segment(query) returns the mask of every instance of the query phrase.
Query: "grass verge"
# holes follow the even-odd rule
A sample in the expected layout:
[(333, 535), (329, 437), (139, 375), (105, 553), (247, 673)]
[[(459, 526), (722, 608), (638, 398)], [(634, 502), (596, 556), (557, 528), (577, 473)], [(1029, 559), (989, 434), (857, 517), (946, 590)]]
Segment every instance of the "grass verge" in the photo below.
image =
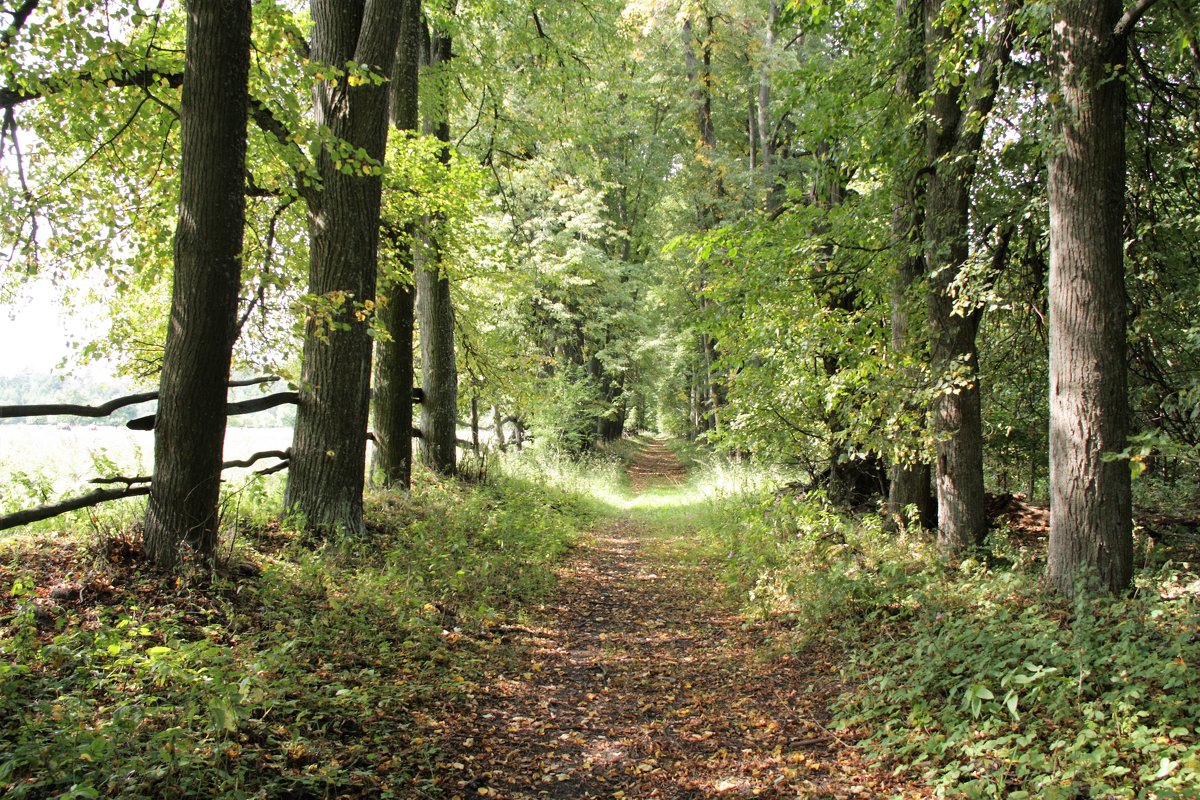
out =
[(312, 544), (254, 511), (259, 501), (273, 500), (272, 491), (240, 496), (245, 517), (229, 547), (226, 567), (201, 581), (147, 571), (140, 559), (135, 535), (126, 531), (46, 534), (11, 537), (0, 543), (0, 581), (6, 596), (0, 604), (0, 793), (7, 797), (412, 797), (415, 767), (433, 756), (419, 731), (428, 705), (469, 689), (477, 665), (496, 644), (493, 628), (553, 587), (552, 565), (596, 511), (570, 487), (569, 468), (549, 476), (535, 464), (523, 463), (484, 486), (470, 486), (424, 478), (409, 496), (375, 495), (368, 504), (370, 536)]
[[(849, 515), (830, 508), (820, 497), (771, 492), (760, 483), (712, 493), (704, 512), (689, 516), (696, 524), (690, 548), (719, 566), (731, 591), (739, 593), (750, 617), (766, 621), (796, 648), (835, 648), (841, 655), (845, 691), (835, 709), (841, 725), (889, 769), (925, 780), (940, 796), (976, 798), (1195, 798), (1200, 794), (1200, 580), (1190, 564), (1171, 563), (1159, 553), (1137, 577), (1137, 590), (1125, 598), (1085, 597), (1068, 604), (1041, 587), (1043, 539), (1032, 541), (1001, 528), (975, 556), (953, 563), (943, 562), (919, 534), (902, 535), (884, 529), (876, 514)], [(722, 472), (711, 465), (697, 483), (718, 484)]]

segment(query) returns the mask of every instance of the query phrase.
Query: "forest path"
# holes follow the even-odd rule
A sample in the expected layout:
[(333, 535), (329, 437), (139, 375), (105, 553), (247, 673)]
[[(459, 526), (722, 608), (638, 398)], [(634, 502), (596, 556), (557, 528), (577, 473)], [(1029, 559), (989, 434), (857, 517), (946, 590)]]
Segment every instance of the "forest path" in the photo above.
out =
[[(561, 566), (559, 591), (526, 626), (510, 629), (502, 663), (494, 663), (460, 703), (440, 709), (426, 722), (435, 732), (437, 758), (422, 776), (429, 796), (445, 798), (497, 797), (508, 800), (608, 798), (632, 800), (651, 798), (837, 798), (918, 797), (830, 729), (830, 700), (838, 691), (838, 665), (827, 653), (767, 654), (767, 639), (732, 610), (708, 564), (671, 557), (671, 536), (630, 512), (601, 523)], [(631, 485), (639, 490), (682, 482), (687, 473), (664, 443), (655, 440), (629, 470)]]

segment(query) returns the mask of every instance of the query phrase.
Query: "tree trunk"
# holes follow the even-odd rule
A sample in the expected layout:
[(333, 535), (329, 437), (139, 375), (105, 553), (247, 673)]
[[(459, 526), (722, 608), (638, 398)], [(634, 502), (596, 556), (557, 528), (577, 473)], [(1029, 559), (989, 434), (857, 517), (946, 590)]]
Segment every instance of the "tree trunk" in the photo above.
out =
[(773, 58), (776, 42), (776, 29), (779, 13), (779, 0), (769, 0), (764, 43), (765, 59), (760, 71), (757, 101), (757, 129), (761, 168), (766, 178), (766, 211), (769, 216), (776, 213), (780, 206), (784, 188), (776, 173), (774, 132), (771, 116), (771, 70), (770, 59)]
[(188, 0), (185, 78), (181, 114), (182, 154), (180, 208), (174, 243), (175, 266), (170, 317), (163, 360), (155, 437), (154, 469), (143, 534), (147, 556), (160, 566), (170, 567), (178, 560), (178, 544), (185, 540), (206, 562), (213, 558), (218, 534), (220, 478), (226, 420), (225, 408), (232, 349), (235, 340), (245, 213), (246, 141), (251, 14), (250, 0)]
[(1124, 126), (1125, 88), (1122, 76), (1126, 55), (1125, 39), (1112, 33), (1123, 12), (1120, 0), (1066, 0), (1055, 5), (1052, 65), (1062, 101), (1056, 115), (1059, 138), (1049, 168), (1051, 243), (1050, 278), (1050, 488), (1051, 524), (1047, 578), (1063, 595), (1073, 595), (1079, 580), (1088, 587), (1117, 592), (1127, 587), (1132, 575), (1130, 474), (1126, 461), (1103, 459), (1124, 449), (1128, 427), (1126, 360), (1126, 318), (1122, 235), (1125, 176)]
[[(425, 239), (416, 275), (417, 305), (421, 335), (422, 384), (425, 392), (425, 400), (421, 407), (422, 457), (427, 467), (442, 475), (454, 475), (457, 470), (457, 418), (458, 382), (454, 336), (454, 314), (449, 277), (442, 268), (437, 228), (440, 219), (426, 219)], [(434, 107), (425, 112), (425, 129), (447, 145), (442, 151), (442, 159), (448, 164), (450, 134), (447, 104), (448, 98), (444, 92), (436, 99)], [(436, 32), (430, 36), (425, 63), (430, 70), (446, 64), (452, 59), (452, 43), (448, 37)]]
[[(891, 287), (891, 356), (901, 364), (925, 350), (913, 333), (913, 289), (925, 275), (925, 261), (921, 242), (924, 220), (922, 211), (924, 202), (915, 164), (900, 171), (892, 224), (893, 233), (901, 249)], [(919, 135), (912, 120), (915, 116), (924, 74), (922, 9), (920, 0), (897, 0), (896, 11), (900, 41), (897, 69), (896, 91), (904, 127), (902, 143), (915, 154), (919, 147)], [(888, 519), (899, 522), (905, 508), (915, 505), (921, 527), (931, 529), (936, 526), (936, 503), (931, 490), (931, 470), (929, 464), (902, 457), (891, 465), (887, 511)], [(918, 421), (924, 417), (924, 408), (910, 407), (909, 410)], [(906, 370), (906, 382), (916, 383), (915, 370)]]
[(952, 33), (939, 18), (943, 0), (925, 0), (926, 87), (934, 93), (926, 130), (926, 156), (932, 169), (926, 195), (925, 230), (925, 260), (930, 275), (928, 309), (931, 334), (930, 359), (933, 374), (940, 387), (932, 408), (932, 428), (937, 439), (935, 472), (938, 506), (938, 544), (946, 552), (955, 553), (981, 542), (986, 532), (984, 498), (982, 426), (976, 340), (982, 308), (956, 309), (953, 285), (969, 256), (970, 194), (987, 119), (994, 104), (1001, 68), (1008, 61), (1015, 32), (1015, 10), (1021, 0), (1008, 0), (1002, 13), (992, 20), (997, 36), (975, 72), (952, 82), (938, 74), (941, 54), (954, 43)]
[[(309, 292), (328, 306), (328, 321), (316, 314), (306, 327), (299, 403), (284, 507), (299, 513), (310, 530), (363, 532), (362, 506), (372, 347), (364, 304), (375, 301), (382, 181), (380, 168), (354, 162), (348, 170), (328, 145), (316, 157), (322, 187), (309, 202)], [(392, 0), (312, 0), (313, 29), (311, 51), (312, 62), (340, 71), (351, 61), (376, 74), (390, 75), (400, 26), (400, 5)], [(387, 135), (388, 87), (371, 81), (350, 81), (344, 76), (318, 81), (314, 89), (315, 120), (333, 139), (361, 149), (378, 165), (383, 161)]]
[[(381, 277), (381, 290), (385, 297), (379, 312), (380, 323), (389, 337), (376, 343), (374, 427), (377, 443), (375, 466), (385, 486), (407, 490), (411, 484), (413, 411), (412, 392), (414, 381), (413, 335), (414, 331), (413, 241), (415, 227), (408, 224), (394, 236), (388, 250), (396, 262), (386, 266)], [(416, 134), (419, 124), (420, 0), (402, 0), (402, 16), (389, 99), (391, 124), (402, 135)]]

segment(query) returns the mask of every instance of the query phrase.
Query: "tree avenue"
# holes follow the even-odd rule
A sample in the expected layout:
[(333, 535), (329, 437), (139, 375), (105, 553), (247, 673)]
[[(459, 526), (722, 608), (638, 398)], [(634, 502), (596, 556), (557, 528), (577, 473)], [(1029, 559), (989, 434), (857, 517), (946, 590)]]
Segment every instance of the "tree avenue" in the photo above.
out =
[[(0, 8), (0, 576), (0, 797), (598, 797), (1200, 798), (1200, 8), (1194, 0), (145, 0), (14, 0)], [(61, 364), (38, 366), (45, 333), (58, 323), (70, 340)]]
[[(427, 470), (453, 476), (467, 425), (480, 452), (526, 434), (575, 454), (644, 429), (698, 440), (719, 453), (801, 468), (806, 486), (842, 508), (879, 508), (900, 532), (927, 528), (949, 560), (968, 555), (990, 532), (989, 495), (1022, 492), (1050, 505), (1049, 583), (1068, 595), (1077, 584), (1120, 592), (1132, 576), (1133, 473), (1174, 481), (1194, 467), (1200, 338), (1186, 310), (1197, 301), (1189, 130), (1197, 118), (1195, 15), (1178, 2), (837, 2), (603, 0), (586, 6), (439, 1), (256, 4), (250, 33), (232, 14), (205, 27), (204, 4), (129, 9), (105, 22), (97, 5), (67, 19), (49, 1), (6, 13), (3, 65), (5, 245), (13, 264), (2, 291), (16, 298), (25, 275), (46, 275), (103, 298), (109, 325), (79, 352), (161, 382), (154, 479), (144, 536), (154, 559), (171, 564), (182, 541), (207, 558), (214, 548), (226, 383), (232, 369), (282, 374), (300, 394), (283, 504), (311, 529), (362, 531), (369, 439), (380, 484), (402, 490), (410, 485), (415, 436)], [(205, 82), (207, 29), (225, 54), (270, 53), (274, 68), (232, 61), (214, 87)]]

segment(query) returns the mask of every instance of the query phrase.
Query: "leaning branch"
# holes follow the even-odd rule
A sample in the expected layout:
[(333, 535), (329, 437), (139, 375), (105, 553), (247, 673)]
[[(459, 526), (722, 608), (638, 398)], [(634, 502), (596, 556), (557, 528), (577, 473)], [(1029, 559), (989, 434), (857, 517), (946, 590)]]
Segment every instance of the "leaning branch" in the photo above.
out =
[[(259, 461), (270, 458), (280, 459), (286, 463), (290, 458), (290, 450), (274, 450), (272, 451), (262, 451), (254, 454), (243, 460), (234, 460), (223, 462), (221, 466), (222, 470), (233, 468), (244, 468), (252, 466)], [(128, 487), (137, 485), (150, 484), (153, 479), (149, 476), (115, 476), (106, 478), (94, 478), (88, 482), (94, 485), (106, 485), (123, 484)]]
[(121, 489), (101, 489), (80, 497), (54, 504), (0, 516), (0, 530), (5, 530), (22, 525), (26, 525), (76, 510), (115, 500), (131, 497), (149, 495), (150, 486), (129, 486)]
[[(98, 406), (66, 404), (24, 405), (0, 406), (0, 418), (13, 418), (43, 416), (76, 416), (97, 418), (108, 416), (118, 409), (127, 406), (158, 399), (160, 394), (156, 391), (128, 395), (120, 397)], [(280, 379), (272, 376), (229, 382), (228, 387), (241, 387), (271, 383)]]
[[(225, 413), (227, 417), (253, 413), (288, 404), (299, 404), (299, 394), (293, 391), (289, 391), (250, 400), (225, 404)], [(138, 418), (126, 423), (126, 427), (132, 430), (154, 430), (156, 415), (149, 415)]]
[(0, 108), (10, 108), (63, 91), (70, 86), (89, 83), (103, 84), (112, 88), (128, 88), (132, 87), (149, 88), (165, 81), (170, 88), (179, 88), (183, 81), (183, 73), (166, 73), (153, 69), (147, 68), (101, 78), (88, 71), (65, 76), (56, 76), (46, 81), (44, 88), (39, 90), (5, 87), (0, 89)]
[[(92, 479), (89, 483), (103, 485), (123, 484), (123, 488), (109, 489), (98, 489), (86, 495), (57, 503), (0, 516), (0, 531), (48, 519), (69, 512), (115, 500), (148, 495), (151, 491), (151, 477), (146, 476), (118, 477)], [(290, 462), (290, 451), (264, 451), (256, 453), (246, 459), (229, 461), (222, 464), (221, 469), (250, 467), (259, 461), (270, 458), (280, 459), (280, 463), (260, 471), (256, 474), (269, 475), (286, 469)]]
[(1112, 34), (1119, 39), (1128, 35), (1132, 29), (1151, 7), (1156, 4), (1159, 0), (1138, 0), (1119, 20), (1115, 26)]

